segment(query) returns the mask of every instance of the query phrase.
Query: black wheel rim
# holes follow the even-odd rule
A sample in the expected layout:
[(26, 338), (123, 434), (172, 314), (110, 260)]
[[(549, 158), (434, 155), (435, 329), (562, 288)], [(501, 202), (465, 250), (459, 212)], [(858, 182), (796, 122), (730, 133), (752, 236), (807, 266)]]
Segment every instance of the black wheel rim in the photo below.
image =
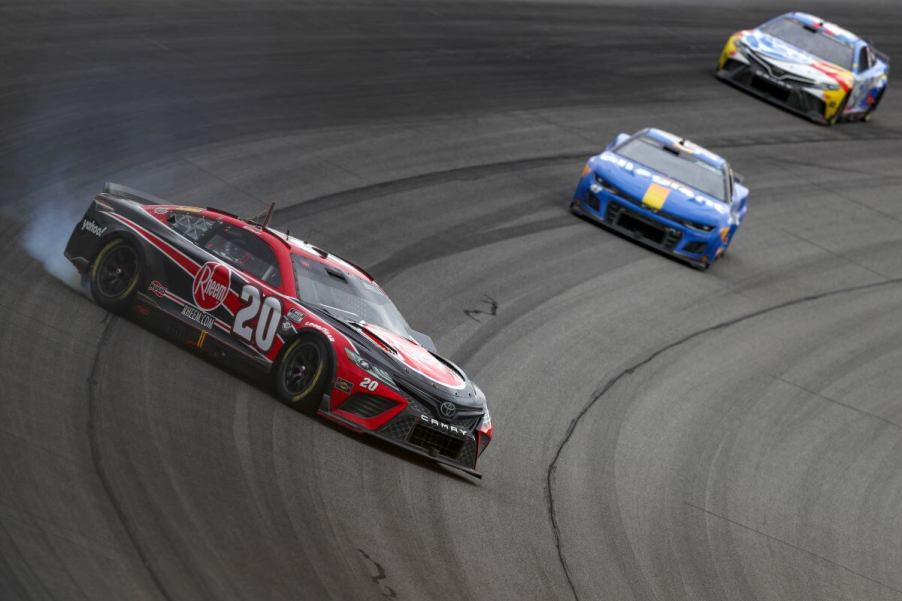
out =
[(131, 288), (137, 275), (137, 257), (135, 251), (126, 244), (120, 244), (109, 251), (103, 259), (98, 271), (97, 278), (98, 289), (105, 297), (114, 298), (122, 296)]
[(302, 342), (292, 354), (287, 364), (284, 377), (284, 384), (286, 389), (290, 394), (295, 396), (307, 393), (319, 378), (322, 366), (322, 358), (318, 346), (311, 342)]

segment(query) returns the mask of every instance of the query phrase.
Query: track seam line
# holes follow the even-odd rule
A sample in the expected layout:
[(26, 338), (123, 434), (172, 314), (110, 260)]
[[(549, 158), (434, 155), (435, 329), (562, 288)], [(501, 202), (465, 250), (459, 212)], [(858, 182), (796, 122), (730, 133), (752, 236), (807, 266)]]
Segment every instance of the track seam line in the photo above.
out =
[(840, 563), (801, 546), (788, 541), (715, 512), (687, 501), (683, 501), (685, 505), (744, 529), (784, 545), (812, 556), (831, 565), (842, 569), (857, 576), (898, 594), (902, 594), (902, 589), (898, 589), (850, 568)]
[(861, 263), (850, 258), (845, 255), (832, 250), (820, 244), (793, 231), (778, 226), (779, 230), (787, 235), (809, 244), (822, 251), (841, 260), (845, 261), (877, 276), (882, 278), (889, 279), (888, 275), (872, 269)]
[(902, 278), (893, 278), (866, 284), (831, 290), (794, 299), (760, 309), (691, 333), (654, 351), (643, 359), (617, 373), (602, 384), (591, 397), (589, 401), (572, 420), (548, 467), (546, 477), (546, 506), (554, 537), (555, 548), (566, 579), (575, 601), (580, 601), (562, 546), (562, 538), (557, 516), (553, 491), (554, 479), (558, 463), (565, 447), (572, 437), (580, 421), (606, 393), (610, 391), (617, 383), (666, 352), (704, 335), (785, 308), (841, 294), (865, 290), (889, 285), (902, 283)]
[(825, 395), (821, 393), (811, 390), (804, 386), (780, 376), (772, 376), (772, 378), (805, 392), (813, 396), (842, 407), (862, 415), (885, 423), (898, 429), (902, 429), (902, 424), (897, 423), (887, 418)]
[(104, 319), (106, 323), (100, 337), (87, 381), (88, 418), (87, 429), (90, 445), (90, 453), (93, 464), (102, 486), (127, 536), (151, 579), (163, 597), (168, 601), (173, 601), (172, 597), (159, 577), (152, 568), (150, 560), (139, 542), (126, 514), (114, 492), (113, 488), (102, 462), (99, 441), (96, 428), (97, 404), (95, 392), (96, 376), (101, 354), (117, 320), (111, 313), (107, 313)]
[[(58, 598), (50, 591), (43, 579), (39, 579), (32, 568), (30, 564), (26, 559), (15, 539), (10, 533), (1, 519), (0, 521), (0, 530), (3, 530), (10, 542), (12, 547), (16, 552), (24, 567), (24, 569), (43, 591), (47, 597), (53, 601), (57, 601)], [(8, 558), (4, 558), (16, 583), (19, 585), (20, 589), (27, 589), (19, 576), (14, 570), (12, 565)], [(84, 593), (80, 591), (83, 597)]]

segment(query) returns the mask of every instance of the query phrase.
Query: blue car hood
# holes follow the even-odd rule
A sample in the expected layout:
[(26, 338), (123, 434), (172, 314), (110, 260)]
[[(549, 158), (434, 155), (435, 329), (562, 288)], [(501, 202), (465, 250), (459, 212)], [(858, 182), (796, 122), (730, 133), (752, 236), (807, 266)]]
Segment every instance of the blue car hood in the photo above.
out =
[(610, 151), (607, 151), (590, 159), (590, 165), (595, 173), (605, 181), (619, 190), (624, 197), (640, 202), (647, 201), (648, 206), (664, 212), (673, 214), (689, 220), (719, 226), (728, 223), (731, 215), (729, 206), (667, 176), (624, 158)]

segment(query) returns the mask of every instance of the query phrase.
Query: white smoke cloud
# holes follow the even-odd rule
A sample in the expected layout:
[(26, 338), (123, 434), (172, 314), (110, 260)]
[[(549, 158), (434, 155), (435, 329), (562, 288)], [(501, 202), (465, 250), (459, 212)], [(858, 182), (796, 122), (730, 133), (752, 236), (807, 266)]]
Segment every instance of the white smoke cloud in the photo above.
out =
[(42, 265), (46, 272), (75, 290), (87, 294), (81, 283), (81, 276), (70, 262), (64, 256), (65, 247), (76, 224), (80, 222), (91, 196), (85, 196), (84, 201), (60, 185), (31, 196), (19, 206), (20, 211), (13, 212), (9, 206), (4, 213), (22, 223), (23, 229), (19, 239), (20, 244), (24, 251)]
[(81, 217), (77, 211), (73, 211), (64, 205), (51, 207), (47, 210), (39, 213), (27, 224), (22, 239), (23, 248), (29, 255), (41, 263), (47, 272), (72, 288), (81, 291), (81, 277), (73, 265), (64, 257), (64, 249), (75, 224)]

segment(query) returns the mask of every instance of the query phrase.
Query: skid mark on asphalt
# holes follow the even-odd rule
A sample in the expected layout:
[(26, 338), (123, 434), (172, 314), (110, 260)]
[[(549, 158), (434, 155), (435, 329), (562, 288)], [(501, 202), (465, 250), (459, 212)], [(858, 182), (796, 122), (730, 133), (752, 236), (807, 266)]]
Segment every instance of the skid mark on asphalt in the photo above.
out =
[[(451, 169), (433, 171), (374, 183), (331, 193), (278, 209), (273, 213), (280, 223), (284, 223), (321, 212), (368, 201), (377, 198), (454, 181), (468, 181), (505, 173), (511, 173), (541, 167), (549, 163), (565, 161), (582, 161), (602, 150), (600, 146), (564, 153), (526, 157), (507, 161), (489, 162)], [(732, 135), (705, 138), (704, 145), (711, 149), (792, 144), (823, 143), (842, 141), (882, 141), (902, 139), (902, 130), (887, 128), (847, 131), (840, 131), (835, 129), (813, 132), (807, 129), (794, 132), (738, 136)]]
[(730, 518), (689, 502), (685, 502), (686, 506), (702, 512), (708, 515), (776, 542), (811, 556), (832, 566), (837, 567), (863, 579), (878, 585), (893, 592), (902, 594), (902, 589), (895, 588), (835, 561), (802, 547), (758, 529), (752, 527), (737, 521)]
[(429, 172), (417, 175), (380, 182), (373, 184), (341, 191), (318, 197), (274, 211), (274, 216), (282, 224), (307, 216), (321, 212), (368, 201), (377, 198), (454, 181), (471, 181), (498, 174), (522, 171), (540, 167), (553, 162), (582, 160), (599, 150), (589, 148), (575, 152), (530, 157), (507, 161), (478, 164), (466, 167)]
[(174, 599), (154, 570), (151, 562), (136, 535), (134, 528), (112, 486), (102, 460), (99, 438), (96, 427), (98, 414), (96, 394), (96, 377), (102, 352), (117, 321), (116, 317), (107, 311), (100, 323), (104, 325), (93, 360), (91, 370), (87, 380), (88, 400), (88, 414), (87, 433), (89, 438), (91, 459), (102, 486), (118, 519), (147, 573), (163, 598), (169, 601)]
[[(546, 474), (546, 506), (553, 534), (558, 557), (574, 600), (581, 601), (562, 546), (562, 538), (553, 491), (554, 479), (558, 464), (564, 449), (571, 439), (582, 418), (619, 382), (625, 379), (663, 354), (686, 343), (709, 333), (728, 328), (751, 319), (783, 309), (806, 303), (847, 293), (862, 291), (890, 285), (902, 284), (902, 278), (893, 278), (860, 285), (827, 291), (787, 301), (740, 316), (691, 333), (654, 351), (641, 360), (626, 368), (605, 381), (596, 389), (589, 401), (570, 423), (564, 436), (557, 448)], [(652, 594), (646, 590), (636, 591), (636, 598), (653, 598)], [(871, 578), (864, 577), (892, 590), (896, 590)], [(852, 570), (836, 562), (830, 562), (851, 572)], [(641, 586), (639, 581), (633, 580), (630, 585)], [(629, 561), (626, 557), (620, 557), (620, 562)], [(624, 574), (628, 579), (630, 575)]]
[(386, 571), (382, 565), (376, 561), (362, 549), (358, 548), (357, 550), (366, 561), (369, 564), (375, 568), (376, 574), (369, 576), (373, 583), (378, 587), (381, 597), (387, 599), (397, 599), (398, 596), (395, 590), (386, 583), (387, 577)]
[(476, 315), (484, 315), (490, 317), (496, 317), (499, 306), (497, 301), (486, 294), (484, 294), (481, 304), (486, 306), (485, 308), (471, 309), (465, 309), (464, 314), (475, 321), (482, 323), (481, 319), (477, 318)]

